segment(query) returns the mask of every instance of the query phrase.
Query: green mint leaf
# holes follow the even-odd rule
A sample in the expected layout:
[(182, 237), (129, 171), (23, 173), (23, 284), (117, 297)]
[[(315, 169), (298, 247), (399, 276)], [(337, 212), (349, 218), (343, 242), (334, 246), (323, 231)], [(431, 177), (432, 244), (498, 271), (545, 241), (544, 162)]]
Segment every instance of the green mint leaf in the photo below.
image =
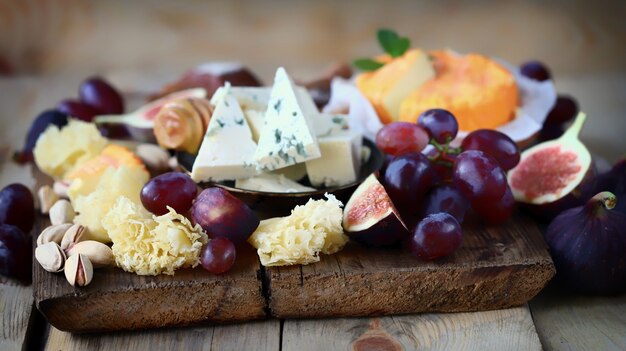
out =
[(384, 64), (374, 60), (367, 58), (360, 58), (362, 59), (358, 59), (354, 60), (353, 65), (359, 69), (363, 71), (372, 71), (376, 70), (384, 65)]
[(408, 49), (410, 45), (410, 40), (405, 37), (400, 37), (395, 31), (388, 29), (382, 29), (377, 30), (377, 37), (380, 44), (384, 51), (392, 57), (398, 57), (403, 55)]

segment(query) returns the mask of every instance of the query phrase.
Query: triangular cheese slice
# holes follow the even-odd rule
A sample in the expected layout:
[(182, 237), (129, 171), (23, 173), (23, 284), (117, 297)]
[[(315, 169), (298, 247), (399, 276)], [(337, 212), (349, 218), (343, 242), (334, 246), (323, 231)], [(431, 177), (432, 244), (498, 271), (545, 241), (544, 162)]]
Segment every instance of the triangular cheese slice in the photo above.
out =
[(259, 138), (259, 143), (255, 155), (259, 169), (266, 170), (277, 169), (321, 157), (311, 118), (318, 112), (314, 105), (304, 99), (302, 95), (298, 93), (296, 88), (284, 68), (280, 67), (276, 73), (274, 84), (272, 88), (270, 100), (265, 114), (264, 125)]
[(258, 173), (254, 155), (257, 146), (253, 139), (251, 131), (240, 105), (232, 94), (226, 93), (220, 100), (216, 101), (216, 106), (209, 123), (208, 128), (193, 166), (191, 177), (195, 182), (230, 180), (252, 177)]

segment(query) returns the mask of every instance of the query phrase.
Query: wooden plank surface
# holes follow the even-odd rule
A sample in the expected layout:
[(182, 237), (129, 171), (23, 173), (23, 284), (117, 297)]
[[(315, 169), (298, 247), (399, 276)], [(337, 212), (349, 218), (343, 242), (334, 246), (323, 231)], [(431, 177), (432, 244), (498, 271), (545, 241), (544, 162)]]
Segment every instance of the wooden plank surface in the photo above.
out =
[(76, 332), (88, 332), (114, 330), (153, 328), (169, 326), (181, 326), (202, 323), (217, 323), (255, 320), (265, 317), (265, 302), (257, 276), (259, 268), (258, 260), (253, 250), (241, 252), (232, 270), (225, 275), (215, 276), (200, 268), (177, 270), (174, 276), (140, 276), (111, 267), (95, 271), (92, 283), (85, 287), (73, 287), (68, 284), (63, 274), (51, 274), (35, 264), (34, 271), (34, 297), (38, 308), (50, 323), (61, 330)]
[(7, 279), (0, 276), (0, 350), (20, 350), (25, 349), (26, 345), (27, 329), (34, 308), (32, 297), (32, 287), (21, 285), (13, 281)]
[(394, 316), (378, 318), (339, 318), (328, 320), (285, 320), (283, 330), (283, 351), (334, 350), (353, 350), (357, 351), (372, 350), (540, 350), (541, 346), (527, 306), (493, 311), (471, 313), (427, 314), (408, 316)]
[(499, 226), (487, 226), (469, 221), (464, 222), (464, 243), (452, 256), (433, 262), (419, 261), (407, 252), (399, 250), (370, 249), (357, 245), (351, 245), (335, 255), (322, 257), (321, 262), (305, 266), (272, 267), (266, 269), (270, 296), (269, 308), (274, 316), (282, 318), (325, 317), (348, 317), (399, 314), (422, 312), (461, 312), (498, 309), (521, 305), (536, 295), (554, 275), (554, 268), (541, 234), (535, 224), (522, 216)]
[(596, 297), (573, 295), (552, 283), (544, 292), (531, 302), (530, 306), (535, 324), (541, 341), (545, 350), (626, 350), (626, 295), (611, 297)]
[(137, 332), (121, 332), (92, 335), (80, 335), (63, 332), (51, 326), (43, 349), (53, 351), (60, 350), (68, 351), (75, 350), (100, 350), (104, 351), (115, 350), (144, 350), (148, 351), (165, 350), (280, 350), (280, 321), (276, 320), (253, 322), (224, 326), (184, 328), (165, 330), (148, 330)]

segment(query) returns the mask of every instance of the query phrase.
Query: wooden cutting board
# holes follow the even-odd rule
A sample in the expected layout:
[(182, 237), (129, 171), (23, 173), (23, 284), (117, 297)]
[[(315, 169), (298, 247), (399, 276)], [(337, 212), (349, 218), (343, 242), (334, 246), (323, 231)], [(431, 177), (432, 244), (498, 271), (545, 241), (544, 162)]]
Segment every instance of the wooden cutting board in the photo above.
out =
[(90, 285), (82, 288), (69, 286), (63, 274), (46, 273), (38, 264), (34, 265), (34, 294), (37, 307), (52, 325), (61, 330), (73, 332), (93, 332), (213, 323), (231, 323), (273, 317), (285, 318), (314, 317), (348, 317), (431, 312), (474, 311), (504, 308), (523, 304), (536, 295), (554, 275), (555, 270), (540, 232), (534, 223), (527, 218), (519, 217), (499, 226), (486, 226), (476, 223), (464, 223), (464, 243), (451, 257), (433, 262), (424, 262), (399, 249), (370, 249), (351, 243), (338, 254), (322, 257), (319, 263), (303, 266), (262, 268), (254, 251), (240, 252), (234, 269), (222, 276), (212, 276), (200, 268), (176, 271), (175, 276), (142, 277), (114, 268), (97, 270)]

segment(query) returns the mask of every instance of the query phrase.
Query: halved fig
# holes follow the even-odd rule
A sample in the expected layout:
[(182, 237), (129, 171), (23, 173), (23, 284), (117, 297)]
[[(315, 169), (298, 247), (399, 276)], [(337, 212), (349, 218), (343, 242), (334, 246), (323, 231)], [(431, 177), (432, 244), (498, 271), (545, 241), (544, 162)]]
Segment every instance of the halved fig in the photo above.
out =
[(163, 106), (168, 103), (174, 101), (187, 98), (205, 98), (207, 94), (206, 90), (201, 88), (196, 88), (173, 93), (162, 98), (149, 103), (131, 113), (120, 115), (105, 115), (97, 116), (94, 121), (104, 135), (109, 138), (118, 139), (129, 139), (142, 142), (156, 143), (156, 139), (153, 131), (155, 118)]
[(508, 181), (516, 201), (527, 204), (528, 208), (540, 216), (546, 218), (552, 218), (564, 210), (581, 205), (593, 195), (596, 171), (590, 153), (584, 144), (579, 140), (578, 136), (586, 118), (585, 114), (581, 112), (577, 116), (573, 124), (560, 138), (544, 142), (526, 150), (521, 155), (521, 159), (518, 165), (509, 172)]
[(350, 238), (356, 241), (369, 246), (387, 246), (392, 245), (408, 237), (409, 232), (405, 224), (401, 219), (384, 187), (378, 180), (373, 173), (357, 188), (350, 198), (344, 209), (343, 226), (346, 233)]

